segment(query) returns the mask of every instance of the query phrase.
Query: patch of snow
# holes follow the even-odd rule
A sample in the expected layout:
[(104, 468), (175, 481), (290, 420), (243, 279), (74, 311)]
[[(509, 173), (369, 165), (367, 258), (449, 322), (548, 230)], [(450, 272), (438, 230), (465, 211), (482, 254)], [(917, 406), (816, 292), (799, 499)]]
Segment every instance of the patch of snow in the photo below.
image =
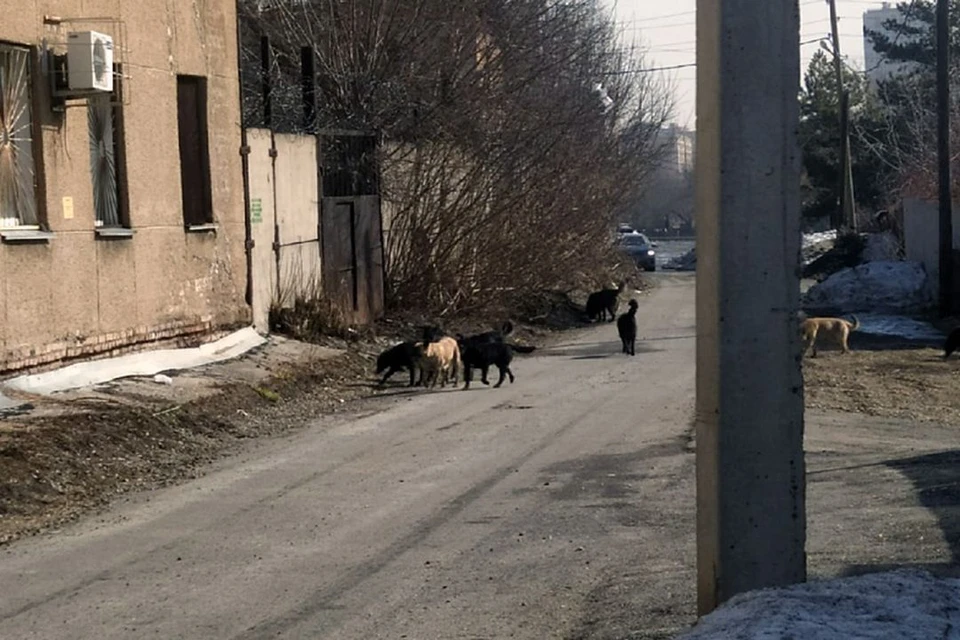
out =
[(693, 629), (679, 636), (677, 640), (767, 640), (777, 638), (794, 638), (806, 640), (890, 639), (907, 640), (928, 640), (934, 638), (960, 639), (960, 580), (935, 578), (925, 571), (901, 570), (863, 576), (805, 583), (784, 588), (760, 590), (739, 595), (699, 621)]
[(831, 241), (835, 241), (837, 237), (837, 230), (829, 230), (827, 231), (803, 234), (802, 241), (802, 248), (806, 249), (825, 242)]
[(669, 261), (664, 264), (664, 268), (679, 271), (695, 271), (696, 267), (696, 252), (695, 247), (684, 254)]
[(214, 342), (204, 344), (196, 348), (166, 349), (136, 353), (109, 359), (83, 362), (45, 373), (19, 376), (6, 382), (7, 387), (30, 393), (45, 394), (99, 384), (124, 377), (139, 376), (153, 376), (163, 371), (182, 370), (235, 358), (258, 346), (262, 345), (266, 340), (252, 328), (246, 328), (230, 334)]
[(907, 317), (868, 313), (861, 313), (856, 315), (861, 324), (859, 331), (874, 335), (898, 337), (909, 340), (939, 344), (945, 337), (943, 333), (928, 322)]
[(804, 305), (808, 307), (829, 308), (841, 313), (868, 312), (908, 315), (921, 312), (932, 307), (934, 302), (931, 288), (927, 280), (927, 275), (921, 263), (904, 261), (876, 261), (841, 270), (808, 290), (804, 297)]

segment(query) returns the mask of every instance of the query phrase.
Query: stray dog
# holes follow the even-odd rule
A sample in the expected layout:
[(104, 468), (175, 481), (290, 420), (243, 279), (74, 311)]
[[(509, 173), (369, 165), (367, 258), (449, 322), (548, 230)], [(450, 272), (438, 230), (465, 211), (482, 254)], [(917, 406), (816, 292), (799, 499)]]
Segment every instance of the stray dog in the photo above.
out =
[(860, 329), (860, 323), (856, 316), (852, 316), (853, 322), (839, 318), (820, 317), (808, 318), (801, 323), (801, 333), (805, 343), (803, 354), (812, 348), (812, 358), (817, 356), (816, 342), (819, 334), (829, 334), (841, 347), (843, 353), (849, 353), (848, 341), (849, 333)]
[(419, 351), (414, 342), (403, 342), (383, 352), (378, 356), (376, 374), (379, 375), (385, 371), (386, 373), (380, 382), (381, 387), (394, 373), (408, 369), (410, 378), (408, 386), (413, 387), (416, 382), (417, 362), (419, 358)]
[(943, 359), (945, 360), (955, 351), (960, 347), (960, 327), (959, 327), (951, 331), (946, 340), (944, 346), (944, 352)]
[(449, 337), (443, 337), (438, 340), (426, 343), (417, 343), (416, 347), (420, 353), (419, 364), (421, 371), (421, 381), (424, 386), (436, 387), (438, 377), (442, 376), (441, 386), (445, 387), (450, 377), (456, 386), (461, 355), (457, 341)]
[(621, 281), (617, 289), (605, 289), (591, 293), (588, 298), (585, 307), (586, 314), (589, 320), (593, 321), (595, 319), (602, 321), (606, 319), (607, 312), (610, 315), (609, 321), (612, 322), (616, 319), (616, 313), (618, 305), (620, 293), (624, 290), (626, 283)]
[(463, 364), (465, 385), (463, 389), (468, 391), (472, 378), (472, 368), (479, 368), (481, 372), (481, 382), (489, 386), (488, 373), (490, 366), (496, 366), (499, 371), (499, 379), (494, 388), (500, 387), (507, 376), (512, 384), (516, 378), (510, 368), (514, 350), (523, 353), (529, 353), (535, 350), (535, 347), (523, 347), (503, 342), (485, 342), (459, 336), (458, 341), (461, 348), (461, 356)]
[(637, 331), (636, 318), (635, 318), (638, 307), (636, 300), (631, 299), (629, 303), (629, 310), (617, 319), (617, 325), (618, 331), (622, 344), (622, 353), (635, 356), (635, 344)]
[(471, 336), (465, 336), (462, 334), (457, 334), (456, 338), (461, 347), (461, 353), (466, 346), (475, 346), (493, 344), (504, 344), (510, 347), (514, 352), (526, 354), (534, 352), (537, 347), (519, 345), (514, 343), (507, 342), (505, 336), (512, 332), (513, 327), (511, 323), (506, 322), (501, 331), (492, 331)]

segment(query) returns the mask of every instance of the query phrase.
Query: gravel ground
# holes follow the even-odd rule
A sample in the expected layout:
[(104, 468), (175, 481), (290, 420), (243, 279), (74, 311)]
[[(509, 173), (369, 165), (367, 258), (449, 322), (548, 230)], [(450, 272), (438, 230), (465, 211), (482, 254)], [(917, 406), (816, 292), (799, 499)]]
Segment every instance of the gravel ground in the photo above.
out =
[(817, 358), (804, 358), (804, 371), (807, 409), (836, 411), (903, 420), (960, 425), (960, 361), (953, 359), (943, 362), (942, 350), (925, 347), (909, 347), (902, 345), (894, 345), (886, 349), (877, 348), (857, 349), (857, 343), (851, 339), (851, 353), (843, 355), (836, 351), (822, 351)]

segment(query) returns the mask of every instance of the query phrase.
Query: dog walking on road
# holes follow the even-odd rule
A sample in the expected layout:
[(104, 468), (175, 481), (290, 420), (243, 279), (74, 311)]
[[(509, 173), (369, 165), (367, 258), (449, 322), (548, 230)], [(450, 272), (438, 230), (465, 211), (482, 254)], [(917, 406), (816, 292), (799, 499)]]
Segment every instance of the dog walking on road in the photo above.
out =
[(636, 318), (636, 313), (638, 308), (638, 304), (636, 300), (631, 299), (629, 303), (629, 310), (617, 319), (617, 325), (618, 331), (622, 344), (622, 353), (635, 356), (635, 344), (637, 331)]

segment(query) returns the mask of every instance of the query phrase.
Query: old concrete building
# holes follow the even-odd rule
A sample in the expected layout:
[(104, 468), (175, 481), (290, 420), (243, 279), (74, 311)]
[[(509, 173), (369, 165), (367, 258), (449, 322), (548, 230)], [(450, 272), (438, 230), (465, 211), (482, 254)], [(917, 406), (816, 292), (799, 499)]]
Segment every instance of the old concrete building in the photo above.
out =
[(0, 0), (0, 175), (0, 374), (46, 366), (74, 358), (100, 356), (163, 341), (203, 338), (250, 319), (245, 297), (244, 211), (235, 5), (227, 0)]

